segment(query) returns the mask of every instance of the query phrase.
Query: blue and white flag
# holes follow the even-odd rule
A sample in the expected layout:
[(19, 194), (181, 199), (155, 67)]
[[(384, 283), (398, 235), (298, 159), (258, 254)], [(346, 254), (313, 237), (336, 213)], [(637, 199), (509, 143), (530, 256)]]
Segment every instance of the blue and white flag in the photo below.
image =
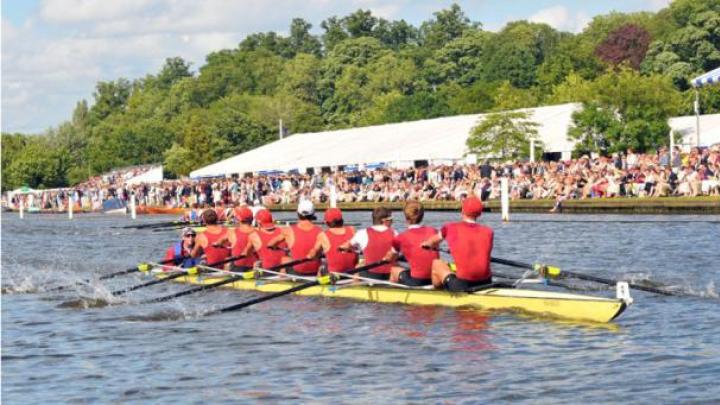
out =
[(696, 88), (702, 87), (706, 85), (713, 84), (717, 84), (720, 80), (720, 68), (718, 68), (699, 76), (695, 78), (691, 81), (693, 87), (698, 87)]

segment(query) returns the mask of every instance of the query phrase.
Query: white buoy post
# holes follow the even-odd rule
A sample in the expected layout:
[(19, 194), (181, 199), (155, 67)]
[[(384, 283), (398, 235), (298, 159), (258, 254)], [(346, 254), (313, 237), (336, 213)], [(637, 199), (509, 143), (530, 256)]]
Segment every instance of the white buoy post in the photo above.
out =
[(329, 204), (331, 208), (336, 208), (337, 206), (337, 193), (336, 186), (333, 180), (331, 180), (332, 182), (330, 188), (330, 199)]
[(71, 220), (73, 219), (73, 196), (71, 193), (68, 197), (68, 219)]
[(130, 207), (131, 215), (131, 219), (134, 220), (136, 219), (136, 198), (134, 193), (131, 193)]
[(24, 205), (23, 200), (19, 197), (18, 196), (19, 208), (19, 215), (20, 219), (23, 219), (24, 217)]
[(501, 177), (501, 217), (503, 222), (509, 222), (509, 196), (508, 177)]

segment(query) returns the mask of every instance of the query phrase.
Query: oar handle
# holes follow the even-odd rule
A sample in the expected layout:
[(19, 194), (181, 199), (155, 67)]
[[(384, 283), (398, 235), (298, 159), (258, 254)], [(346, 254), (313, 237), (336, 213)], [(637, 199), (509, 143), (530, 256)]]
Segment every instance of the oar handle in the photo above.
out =
[[(258, 297), (254, 299), (206, 313), (205, 315), (209, 315), (239, 310), (253, 305), (296, 292), (321, 284), (326, 284), (330, 282), (330, 278), (328, 276), (318, 277), (317, 280), (306, 283), (275, 293)], [(360, 272), (389, 263), (386, 259), (376, 262), (347, 271), (346, 274), (352, 274)]]
[[(197, 287), (182, 291), (177, 293), (140, 302), (142, 304), (163, 302), (197, 292), (211, 289), (240, 280), (247, 278), (242, 272), (241, 274), (234, 276), (209, 284), (205, 284)], [(275, 271), (286, 267), (311, 261), (317, 259), (311, 258), (306, 258), (293, 261), (269, 268), (268, 270)], [(222, 263), (218, 262), (212, 264), (208, 264), (209, 267)], [(237, 259), (235, 257), (230, 259), (226, 259), (224, 262)]]

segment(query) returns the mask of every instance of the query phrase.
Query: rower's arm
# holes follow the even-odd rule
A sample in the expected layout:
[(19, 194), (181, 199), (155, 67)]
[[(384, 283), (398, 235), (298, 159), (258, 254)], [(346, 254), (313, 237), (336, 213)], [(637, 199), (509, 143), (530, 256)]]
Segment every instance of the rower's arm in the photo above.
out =
[(309, 251), (307, 255), (307, 258), (313, 258), (317, 257), (320, 252), (323, 251), (327, 251), (329, 247), (326, 247), (324, 241), (328, 239), (327, 238), (323, 233), (319, 233), (316, 239), (315, 245)]
[(197, 236), (197, 238), (196, 243), (191, 253), (191, 257), (195, 258), (201, 256), (204, 250), (203, 245), (207, 243), (207, 240), (204, 234), (201, 234)]
[(256, 233), (251, 233), (249, 236), (249, 242), (244, 252), (243, 251), (243, 255), (247, 256), (253, 250), (257, 252), (261, 249), (262, 245), (262, 243), (258, 234)]
[(431, 248), (435, 248), (441, 243), (443, 239), (441, 234), (439, 233), (438, 233), (425, 240), (422, 244), (423, 247)]
[(268, 246), (271, 247), (275, 247), (277, 246), (284, 241), (288, 241), (287, 232), (285, 228), (281, 228), (281, 233), (276, 237), (272, 239), (268, 242)]

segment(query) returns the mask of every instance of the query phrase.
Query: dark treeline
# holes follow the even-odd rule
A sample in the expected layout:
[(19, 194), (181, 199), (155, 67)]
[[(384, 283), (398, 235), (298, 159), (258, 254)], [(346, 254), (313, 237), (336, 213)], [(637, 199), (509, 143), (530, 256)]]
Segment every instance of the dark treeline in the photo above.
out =
[[(276, 139), (280, 118), (290, 134), (304, 132), (581, 101), (586, 108), (575, 115), (572, 136), (580, 140), (579, 149), (609, 152), (631, 146), (642, 152), (665, 142), (668, 132), (667, 117), (692, 113), (693, 94), (688, 79), (720, 65), (720, 3), (716, 0), (678, 0), (656, 13), (614, 13), (598, 16), (579, 34), (560, 32), (547, 25), (521, 21), (511, 22), (498, 32), (484, 31), (481, 23), (470, 20), (458, 5), (439, 11), (417, 28), (402, 20), (389, 22), (362, 9), (344, 17), (330, 17), (320, 24), (322, 35), (311, 35), (311, 24), (301, 19), (292, 20), (287, 38), (272, 32), (249, 35), (236, 48), (212, 52), (195, 73), (183, 58), (169, 58), (158, 73), (134, 80), (122, 79), (97, 83), (92, 107), (85, 100), (79, 101), (70, 120), (40, 135), (2, 134), (3, 189), (10, 189), (26, 183), (32, 187), (52, 187), (78, 183), (114, 167), (163, 162), (167, 173), (178, 175)], [(720, 111), (720, 90), (716, 87), (701, 90), (703, 114)]]

